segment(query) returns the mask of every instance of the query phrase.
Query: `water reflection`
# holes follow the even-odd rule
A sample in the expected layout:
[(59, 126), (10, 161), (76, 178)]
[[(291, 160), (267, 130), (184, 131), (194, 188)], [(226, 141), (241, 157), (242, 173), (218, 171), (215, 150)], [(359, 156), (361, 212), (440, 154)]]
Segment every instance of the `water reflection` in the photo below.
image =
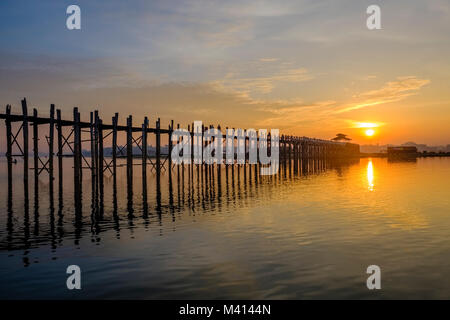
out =
[(374, 177), (373, 164), (372, 159), (369, 159), (367, 166), (367, 173), (368, 189), (371, 191), (373, 191), (374, 185), (373, 180), (374, 182)]
[[(294, 170), (288, 175), (283, 174), (289, 168), (289, 162), (276, 176), (258, 176), (259, 166), (255, 165), (221, 166), (191, 165), (175, 166), (159, 179), (155, 174), (149, 175), (139, 184), (139, 172), (135, 173), (133, 186), (127, 189), (122, 172), (118, 171), (118, 177), (105, 177), (103, 184), (100, 188), (95, 188), (95, 182), (84, 179), (82, 190), (90, 196), (89, 206), (85, 201), (81, 201), (84, 195), (75, 195), (70, 189), (70, 171), (65, 172), (66, 186), (58, 185), (58, 209), (55, 217), (53, 188), (40, 181), (40, 193), (36, 193), (34, 199), (34, 216), (33, 233), (30, 232), (30, 221), (27, 197), (22, 197), (23, 207), (14, 207), (13, 192), (13, 184), (8, 184), (7, 209), (7, 237), (0, 240), (0, 250), (12, 250), (37, 247), (50, 243), (54, 249), (65, 239), (73, 239), (77, 246), (84, 235), (91, 234), (97, 242), (101, 241), (100, 234), (111, 229), (115, 230), (118, 239), (123, 228), (134, 229), (142, 225), (146, 228), (156, 223), (161, 227), (166, 219), (166, 214), (170, 214), (170, 220), (174, 223), (181, 214), (204, 214), (223, 211), (226, 204), (226, 209), (251, 206), (252, 201), (260, 202), (260, 197), (270, 197), (269, 194), (276, 194), (276, 188), (280, 188), (285, 183), (313, 175), (319, 175), (329, 170), (335, 170), (340, 174), (349, 166), (356, 164), (359, 160), (334, 162), (321, 160), (307, 159), (299, 164), (300, 170)], [(23, 227), (19, 229), (14, 227), (18, 216), (23, 216)], [(42, 216), (49, 221), (47, 226), (42, 221)], [(47, 198), (43, 197), (43, 191), (50, 195)], [(22, 196), (15, 194), (15, 199)], [(295, 168), (295, 164), (290, 165)]]
[[(351, 297), (355, 298), (368, 297), (367, 289), (352, 281), (365, 281), (365, 268), (371, 264), (381, 264), (392, 280), (400, 281), (402, 288), (386, 288), (386, 293), (423, 292), (421, 288), (409, 291), (410, 286), (425, 280), (404, 281), (406, 272), (424, 276), (431, 282), (447, 277), (446, 270), (450, 270), (449, 261), (440, 253), (450, 250), (449, 220), (447, 215), (450, 205), (447, 194), (450, 189), (450, 159), (419, 159), (416, 164), (391, 163), (384, 159), (373, 159), (332, 162), (309, 159), (282, 168), (276, 176), (258, 176), (258, 166), (251, 165), (211, 167), (200, 165), (178, 166), (161, 174), (160, 184), (154, 172), (148, 171), (146, 180), (142, 182), (140, 170), (134, 170), (133, 190), (127, 190), (125, 168), (119, 169), (116, 179), (105, 177), (99, 196), (90, 192), (92, 183), (86, 173), (83, 182), (81, 202), (74, 198), (71, 170), (64, 173), (64, 186), (57, 186), (58, 198), (48, 197), (51, 188), (43, 182), (39, 187), (40, 192), (29, 208), (27, 198), (22, 194), (21, 175), (13, 175), (12, 189), (0, 190), (0, 197), (4, 202), (0, 207), (0, 234), (0, 298), (5, 291), (18, 298), (26, 291), (28, 297), (63, 296), (68, 292), (51, 286), (59, 281), (53, 273), (75, 262), (82, 264), (93, 277), (89, 279), (82, 297), (147, 298), (284, 298), (319, 297)], [(37, 275), (27, 270), (46, 270), (41, 290), (27, 284)], [(450, 286), (442, 288), (442, 296), (450, 298)], [(72, 166), (72, 159), (64, 159), (66, 167)], [(0, 162), (0, 172), (5, 173), (6, 164)], [(410, 270), (416, 265), (427, 271)]]

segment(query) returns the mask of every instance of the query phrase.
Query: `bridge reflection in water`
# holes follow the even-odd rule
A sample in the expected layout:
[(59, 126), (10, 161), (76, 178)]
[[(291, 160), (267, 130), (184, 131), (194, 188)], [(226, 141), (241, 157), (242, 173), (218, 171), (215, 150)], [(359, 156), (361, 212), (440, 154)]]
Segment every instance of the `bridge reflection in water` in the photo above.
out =
[[(161, 228), (165, 222), (174, 222), (185, 214), (192, 215), (202, 215), (215, 214), (224, 208), (231, 210), (244, 206), (250, 201), (262, 201), (271, 197), (278, 187), (296, 180), (322, 174), (330, 170), (335, 170), (340, 174), (348, 166), (359, 163), (359, 159), (333, 161), (322, 159), (309, 159), (300, 162), (298, 170), (293, 171), (293, 163), (282, 165), (277, 175), (261, 176), (249, 165), (240, 165), (228, 166), (181, 165), (165, 172), (167, 179), (157, 179), (155, 174), (149, 174), (145, 185), (136, 180), (131, 189), (127, 187), (125, 170), (118, 170), (117, 178), (105, 177), (100, 188), (91, 188), (91, 181), (84, 179), (80, 201), (74, 201), (73, 191), (70, 184), (53, 191), (49, 184), (38, 180), (40, 192), (30, 200), (21, 193), (21, 187), (15, 188), (13, 197), (13, 186), (9, 184), (7, 206), (6, 237), (1, 237), (0, 250), (26, 250), (50, 244), (53, 249), (63, 245), (64, 240), (71, 240), (78, 246), (82, 237), (89, 236), (96, 242), (101, 242), (101, 233), (113, 229), (116, 233), (116, 237), (120, 238), (121, 229), (148, 228), (152, 227)], [(24, 264), (29, 264), (25, 253)], [(15, 165), (21, 167), (21, 161)]]

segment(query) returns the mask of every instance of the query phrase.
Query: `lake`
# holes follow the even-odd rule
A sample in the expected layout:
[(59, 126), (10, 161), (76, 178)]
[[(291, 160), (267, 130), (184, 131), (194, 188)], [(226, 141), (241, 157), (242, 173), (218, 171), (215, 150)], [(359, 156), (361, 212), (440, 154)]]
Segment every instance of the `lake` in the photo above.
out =
[[(34, 184), (31, 170), (28, 207), (24, 201), (21, 163), (14, 164), (12, 198), (9, 206), (6, 162), (3, 158), (0, 164), (0, 260), (0, 298), (5, 299), (74, 299), (321, 299), (450, 298), (450, 158), (420, 158), (416, 161), (392, 162), (384, 158), (364, 158), (341, 163), (314, 162), (302, 164), (301, 172), (283, 170), (276, 176), (255, 177), (253, 171), (235, 170), (227, 175), (223, 165), (220, 176), (204, 176), (196, 170), (173, 168), (170, 180), (168, 172), (163, 172), (159, 188), (149, 168), (147, 201), (143, 201), (140, 166), (134, 166), (133, 193), (130, 198), (127, 193), (125, 168), (119, 168), (116, 191), (109, 173), (105, 172), (103, 205), (92, 201), (89, 169), (83, 172), (82, 208), (74, 209), (72, 158), (64, 158), (64, 192), (59, 196), (57, 170), (53, 198), (49, 194), (48, 174), (40, 175), (38, 199), (34, 197)], [(381, 290), (368, 290), (366, 286), (366, 268), (377, 264), (381, 269)], [(68, 290), (66, 285), (68, 265), (78, 265), (81, 269), (81, 290)]]

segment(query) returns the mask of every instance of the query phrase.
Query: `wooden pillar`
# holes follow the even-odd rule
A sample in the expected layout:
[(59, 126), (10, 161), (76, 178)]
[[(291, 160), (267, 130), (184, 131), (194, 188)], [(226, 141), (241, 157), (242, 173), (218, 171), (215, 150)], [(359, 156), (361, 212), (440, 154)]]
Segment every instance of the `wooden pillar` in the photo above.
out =
[[(202, 123), (201, 132), (201, 138), (200, 143), (201, 147), (200, 147), (202, 158), (201, 164), (200, 165), (202, 177), (202, 182), (203, 180), (203, 176), (204, 176), (206, 171), (205, 168), (206, 167), (205, 162), (205, 158), (203, 157), (203, 153), (205, 144), (204, 137), (205, 127)], [(206, 175), (205, 177), (205, 182), (206, 180)]]
[(77, 125), (78, 131), (78, 164), (79, 176), (80, 192), (79, 196), (81, 201), (82, 177), (82, 168), (83, 170), (82, 161), (82, 131), (81, 124), (80, 111), (79, 113), (77, 109), (77, 119), (78, 127)]
[(93, 195), (95, 199), (96, 206), (99, 198), (99, 142), (99, 119), (98, 110), (95, 110), (93, 114), (93, 143), (92, 145), (93, 149), (93, 153), (91, 173), (93, 176), (93, 188), (94, 192)]
[(142, 126), (141, 148), (142, 168), (142, 190), (143, 210), (144, 216), (147, 216), (148, 212), (147, 193), (147, 172), (148, 144), (148, 130), (149, 122), (147, 117), (145, 117)]
[(142, 125), (142, 177), (142, 182), (143, 194), (146, 199), (147, 189), (147, 151), (148, 147), (147, 138), (148, 133), (147, 135), (148, 124), (149, 122), (147, 117), (145, 117), (144, 122)]
[(190, 135), (191, 133), (191, 171), (192, 183), (194, 180), (194, 166), (195, 162), (194, 151), (194, 141), (195, 137), (194, 128), (194, 123), (192, 122), (191, 130)]
[(246, 130), (244, 130), (244, 161), (243, 165), (244, 181), (244, 186), (246, 182), (247, 172), (247, 151), (249, 150), (248, 145), (249, 140), (247, 138), (246, 134)]
[[(252, 175), (252, 171), (253, 167), (251, 163), (250, 162), (250, 153), (249, 153), (249, 157), (248, 172), (249, 178), (248, 176), (249, 185), (251, 186)], [(249, 150), (250, 152), (250, 139), (249, 141)]]
[(191, 171), (191, 175), (193, 181), (194, 167), (194, 133), (194, 123), (192, 123), (191, 128), (191, 133), (190, 131), (191, 139)]
[[(256, 155), (256, 162), (253, 166), (254, 173), (254, 177), (255, 183), (257, 183), (258, 177), (258, 166), (260, 161), (259, 150), (260, 143), (262, 143), (261, 135), (260, 137), (257, 132), (256, 134), (255, 140), (256, 146), (255, 145), (257, 157)], [(270, 133), (271, 132), (267, 133), (270, 134)], [(270, 150), (269, 148), (268, 150)], [(251, 169), (251, 166), (250, 167)]]
[[(160, 117), (156, 122), (156, 179), (157, 177), (156, 182), (157, 202), (157, 208), (160, 208), (161, 195), (160, 188), (160, 182), (161, 162), (161, 158), (160, 160), (161, 152), (160, 129)], [(184, 188), (184, 184), (183, 182), (183, 186)], [(184, 179), (184, 174), (183, 177)]]
[(8, 179), (8, 192), (12, 194), (12, 137), (11, 122), (10, 118), (11, 110), (11, 106), (7, 104), (6, 109), (6, 120), (5, 118), (6, 131), (7, 151), (6, 155), (7, 159)]
[(59, 108), (57, 111), (57, 132), (58, 138), (57, 136), (58, 150), (58, 189), (60, 194), (59, 195), (60, 199), (62, 197), (63, 183), (63, 158), (62, 156), (63, 150), (62, 131), (61, 111)]
[(53, 193), (53, 189), (54, 171), (53, 172), (54, 166), (53, 158), (54, 154), (54, 137), (55, 115), (55, 105), (51, 103), (50, 109), (50, 113), (49, 134), (49, 178), (50, 192)]
[(288, 148), (288, 153), (289, 169), (289, 174), (291, 174), (291, 168), (292, 164), (291, 162), (292, 146), (292, 137), (289, 137)]
[(303, 146), (304, 152), (304, 156), (305, 162), (309, 156), (309, 145), (307, 141), (304, 141)]
[(160, 120), (158, 117), (158, 119), (156, 122), (156, 168), (157, 176), (161, 175), (160, 174), (161, 164), (161, 158), (160, 160), (161, 154), (161, 150), (160, 131)]
[(94, 169), (97, 187), (96, 188), (96, 189), (98, 193), (99, 179), (99, 168), (100, 164), (99, 159), (99, 119), (98, 110), (95, 110), (94, 113)]
[[(189, 185), (191, 180), (191, 165), (190, 163), (187, 164), (188, 170), (188, 186), (189, 190), (188, 194), (189, 196), (190, 189)], [(191, 126), (192, 125), (188, 124), (188, 128), (189, 136), (191, 135)], [(191, 155), (189, 155), (189, 162), (192, 160)], [(189, 154), (191, 151), (191, 147), (189, 144)]]
[[(180, 179), (179, 180), (180, 172), (180, 164), (178, 163), (176, 167), (177, 167), (177, 183), (179, 183)], [(179, 129), (180, 128), (180, 124), (178, 123), (177, 125), (177, 129)], [(179, 140), (179, 138), (177, 142), (178, 144)]]
[(132, 165), (133, 167), (132, 143), (132, 116), (130, 115), (127, 119), (127, 188), (130, 193), (132, 190), (133, 170)]
[(34, 193), (36, 204), (37, 202), (38, 193), (38, 189), (39, 163), (38, 142), (39, 140), (38, 127), (37, 118), (38, 116), (37, 109), (34, 108), (33, 111), (33, 125), (32, 123), (33, 129), (33, 157), (34, 163), (33, 161), (34, 171)]
[(296, 169), (296, 141), (294, 137), (292, 139), (292, 163), (293, 161), (292, 165), (293, 169), (292, 169), (295, 175)]
[(302, 141), (298, 140), (298, 151), (297, 155), (298, 159), (297, 158), (298, 169), (299, 174), (301, 171), (301, 157), (302, 147), (301, 142)]
[(168, 143), (168, 160), (169, 172), (171, 172), (172, 168), (172, 159), (171, 155), (173, 146), (172, 137), (174, 121), (172, 119), (171, 122), (169, 126)]
[[(234, 152), (236, 148), (234, 148), (235, 139), (233, 137), (233, 152), (232, 159), (231, 170), (232, 180), (234, 183), (234, 176), (235, 156), (235, 152)], [(234, 134), (235, 131), (235, 128), (232, 128)]]
[[(222, 152), (222, 154), (218, 156), (219, 161), (217, 164), (217, 172), (219, 187), (220, 188), (221, 179), (221, 165), (220, 161), (221, 157), (223, 160), (223, 136), (221, 132), (221, 127), (219, 124), (217, 128), (220, 135), (220, 137), (218, 142), (217, 145), (219, 148), (220, 149), (216, 152)], [(221, 190), (219, 189), (219, 191)]]
[(117, 135), (118, 117), (118, 113), (115, 113), (115, 115), (112, 119), (113, 128), (112, 137), (112, 150), (113, 178), (114, 184), (116, 183), (117, 163), (117, 158), (116, 160), (117, 154)]
[(91, 160), (91, 176), (92, 194), (95, 196), (97, 193), (96, 168), (96, 156), (95, 152), (96, 146), (95, 147), (96, 142), (95, 133), (95, 124), (94, 113), (90, 111), (90, 140), (91, 144), (90, 148)]
[(307, 143), (305, 140), (302, 143), (302, 160), (306, 160), (308, 152)]
[(22, 126), (23, 138), (23, 155), (24, 161), (23, 170), (24, 194), (24, 198), (27, 203), (28, 199), (28, 167), (29, 169), (28, 162), (28, 118), (27, 103), (25, 97), (21, 102), (22, 106), (23, 120)]
[[(225, 160), (225, 166), (226, 180), (226, 184), (228, 184), (228, 178), (229, 172), (228, 174), (229, 169), (229, 165), (227, 160), (225, 157), (224, 162)], [(226, 130), (225, 137), (227, 137), (228, 131), (228, 127), (226, 127)], [(227, 141), (225, 141), (225, 148), (227, 148)], [(234, 147), (233, 145), (233, 149), (234, 151)]]
[(102, 119), (99, 118), (97, 122), (98, 132), (98, 148), (99, 152), (98, 163), (98, 182), (99, 186), (100, 196), (101, 203), (102, 203), (104, 191), (104, 174), (103, 176), (104, 168), (104, 158), (103, 137), (103, 126)]
[(78, 202), (80, 191), (80, 171), (78, 158), (80, 157), (79, 151), (80, 149), (78, 143), (79, 145), (79, 136), (80, 132), (79, 127), (78, 112), (78, 108), (75, 107), (73, 110), (73, 117), (74, 123), (73, 127), (74, 133), (73, 131), (74, 137), (73, 143), (74, 157), (74, 184), (75, 200), (78, 206)]
[[(196, 155), (200, 158), (196, 161), (197, 178), (197, 183), (199, 183), (200, 179), (199, 180), (200, 175), (199, 168), (200, 168), (199, 163), (201, 163), (202, 159), (202, 155), (198, 152), (201, 147), (200, 138), (200, 133), (198, 129), (200, 128), (196, 127), (196, 131), (194, 131), (194, 122), (192, 125), (193, 134), (193, 138), (195, 137), (195, 143), (194, 141), (194, 138), (192, 142), (193, 144), (193, 150), (195, 150), (194, 147), (194, 143), (196, 144), (195, 148), (197, 148), (197, 150), (198, 154)], [(194, 152), (192, 152), (193, 161), (194, 159)]]
[(293, 169), (295, 175), (297, 172), (297, 142), (295, 139), (293, 142)]
[[(213, 163), (212, 163), (207, 166), (208, 170), (209, 178), (210, 183), (212, 180)], [(214, 144), (214, 137), (210, 137), (210, 141), (209, 144), (212, 145)], [(212, 132), (213, 126), (211, 125), (209, 125), (209, 129), (211, 133)]]
[(283, 141), (284, 139), (283, 135), (281, 135), (279, 141), (279, 153), (280, 169), (283, 161), (284, 156), (283, 151), (284, 151), (283, 148)]

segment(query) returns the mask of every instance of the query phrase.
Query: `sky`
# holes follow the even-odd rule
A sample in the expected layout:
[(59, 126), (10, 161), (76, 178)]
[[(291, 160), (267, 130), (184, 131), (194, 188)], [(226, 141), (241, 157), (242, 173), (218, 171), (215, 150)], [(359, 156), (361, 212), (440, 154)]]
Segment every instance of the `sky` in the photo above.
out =
[[(136, 124), (141, 124), (145, 115), (149, 117), (151, 123), (160, 116), (164, 127), (171, 119), (185, 127), (196, 119), (210, 124), (240, 128), (275, 128), (286, 134), (331, 139), (338, 133), (348, 134), (355, 142), (363, 144), (398, 144), (411, 141), (433, 145), (450, 145), (450, 2), (446, 0), (407, 0), (385, 1), (376, 0), (218, 1), (93, 1), (46, 1), (1, 0), (0, 5), (0, 109), (11, 103), (14, 112), (20, 113), (20, 99), (26, 97), (30, 107), (37, 107), (41, 115), (47, 115), (51, 103), (62, 109), (64, 118), (71, 118), (72, 108), (76, 106), (82, 111), (82, 119), (88, 120), (88, 111), (98, 109), (104, 122), (108, 124), (115, 111), (119, 112), (121, 124), (130, 113)], [(66, 26), (66, 8), (73, 3), (81, 8), (81, 30), (68, 30)], [(381, 30), (369, 30), (366, 25), (367, 7), (373, 3), (381, 7)], [(368, 123), (375, 127), (372, 138), (364, 135)]]

